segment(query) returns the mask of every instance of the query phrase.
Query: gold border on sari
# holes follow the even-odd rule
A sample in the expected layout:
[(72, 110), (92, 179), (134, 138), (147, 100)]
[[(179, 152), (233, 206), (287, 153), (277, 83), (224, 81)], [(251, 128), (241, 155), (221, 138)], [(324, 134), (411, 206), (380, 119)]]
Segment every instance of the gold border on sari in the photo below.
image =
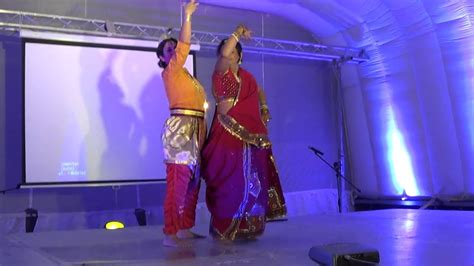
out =
[(268, 191), (270, 211), (271, 212), (267, 214), (267, 220), (281, 219), (282, 218), (286, 217), (287, 213), (286, 205), (282, 203), (282, 201), (275, 188), (271, 187)]
[[(275, 220), (279, 219), (284, 218), (287, 216), (287, 208), (283, 198), (281, 198), (276, 189), (274, 186), (270, 186), (268, 190), (270, 212), (267, 216), (267, 221)], [(277, 170), (274, 157), (275, 156), (271, 155), (270, 158), (272, 164), (277, 175), (279, 176), (278, 170)]]
[(218, 119), (221, 125), (232, 135), (245, 142), (256, 146), (260, 148), (268, 148), (272, 145), (267, 135), (261, 134), (254, 134), (249, 132), (246, 128), (241, 125), (233, 118), (227, 115), (218, 114)]
[[(253, 239), (263, 234), (265, 227), (265, 215), (260, 215), (258, 216), (253, 216), (237, 218), (233, 218), (229, 226), (226, 231), (222, 233), (217, 230), (217, 228), (211, 227), (211, 234), (216, 238), (223, 240), (228, 240)], [(245, 228), (241, 228), (241, 223), (245, 220), (247, 227)]]

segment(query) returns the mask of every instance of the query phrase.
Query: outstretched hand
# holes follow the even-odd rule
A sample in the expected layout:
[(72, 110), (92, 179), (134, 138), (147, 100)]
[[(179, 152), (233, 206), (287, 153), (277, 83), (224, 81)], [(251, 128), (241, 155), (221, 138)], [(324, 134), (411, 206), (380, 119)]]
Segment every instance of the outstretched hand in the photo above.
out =
[(247, 40), (250, 39), (253, 32), (244, 25), (242, 24), (241, 24), (236, 28), (235, 32), (240, 35), (239, 37)]
[(191, 0), (185, 5), (184, 10), (185, 14), (188, 15), (192, 15), (196, 10), (199, 4), (196, 0)]

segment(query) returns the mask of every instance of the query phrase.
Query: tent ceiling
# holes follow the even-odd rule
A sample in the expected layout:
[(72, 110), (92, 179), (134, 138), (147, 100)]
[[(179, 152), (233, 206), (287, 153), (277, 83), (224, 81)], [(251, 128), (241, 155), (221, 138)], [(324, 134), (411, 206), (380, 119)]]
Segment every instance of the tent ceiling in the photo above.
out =
[(350, 1), (338, 0), (322, 0), (318, 1), (310, 0), (261, 0), (257, 1), (225, 0), (200, 0), (201, 3), (231, 8), (235, 8), (249, 10), (277, 15), (283, 17), (308, 30), (319, 38), (327, 37), (335, 34), (339, 32), (361, 24), (364, 20), (354, 12), (351, 5), (347, 5)]

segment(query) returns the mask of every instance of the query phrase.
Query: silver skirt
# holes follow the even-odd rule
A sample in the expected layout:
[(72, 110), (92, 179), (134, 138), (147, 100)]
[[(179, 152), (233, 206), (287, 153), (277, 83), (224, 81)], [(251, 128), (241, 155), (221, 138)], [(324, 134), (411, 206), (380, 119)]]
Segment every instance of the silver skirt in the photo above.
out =
[(182, 115), (173, 115), (167, 119), (162, 130), (162, 140), (165, 163), (184, 164), (192, 166), (196, 166), (200, 164), (200, 151), (203, 144), (206, 133), (206, 127), (204, 118), (194, 116)]

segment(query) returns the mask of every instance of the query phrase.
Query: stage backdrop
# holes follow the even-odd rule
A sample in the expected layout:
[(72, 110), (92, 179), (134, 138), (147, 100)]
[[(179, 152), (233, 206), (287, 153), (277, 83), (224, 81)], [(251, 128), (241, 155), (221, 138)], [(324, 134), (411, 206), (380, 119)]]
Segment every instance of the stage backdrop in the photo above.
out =
[[(110, 44), (97, 42), (98, 37), (92, 38), (82, 36), (79, 41), (56, 41), (26, 38), (24, 45), (25, 141), (25, 184), (46, 184), (82, 182), (134, 181), (165, 180), (161, 138), (162, 125), (169, 114), (168, 104), (155, 51), (156, 41), (149, 46), (141, 44), (146, 43), (127, 40)], [(192, 53), (185, 64), (191, 73), (195, 72)]]
[[(243, 67), (252, 72), (267, 94), (267, 99), (273, 118), (270, 124), (270, 136), (273, 143), (275, 158), (285, 193), (296, 193), (295, 200), (308, 202), (313, 209), (324, 210), (334, 207), (334, 194), (329, 191), (335, 187), (335, 177), (329, 168), (317, 159), (308, 149), (308, 145), (314, 145), (325, 152), (325, 157), (331, 162), (335, 161), (337, 149), (333, 143), (334, 122), (329, 112), (333, 103), (324, 96), (331, 91), (329, 86), (321, 86), (322, 77), (330, 77), (321, 62), (291, 58), (258, 55), (244, 52)], [(42, 189), (15, 189), (24, 174), (24, 158), (28, 164), (33, 162), (25, 157), (24, 138), (24, 106), (22, 45), (16, 36), (8, 38), (0, 35), (0, 96), (0, 111), (0, 135), (0, 145), (5, 144), (4, 149), (0, 149), (0, 190), (7, 189), (12, 191), (0, 196), (0, 213), (17, 213), (19, 218), (24, 220), (24, 210), (29, 207), (39, 210), (41, 218), (37, 227), (45, 226), (53, 229), (53, 224), (43, 218), (46, 213), (56, 214), (70, 222), (53, 221), (64, 228), (74, 227), (72, 221), (88, 222), (88, 227), (103, 226), (103, 219), (110, 210), (118, 210), (132, 213), (135, 208), (153, 209), (149, 216), (149, 224), (162, 223), (162, 209), (165, 192), (165, 182), (153, 184), (136, 182), (129, 186), (108, 183), (104, 186), (89, 186), (71, 187), (69, 182), (66, 188), (56, 186)], [(32, 0), (22, 1), (5, 1), (1, 8), (65, 16), (102, 19), (118, 22), (179, 28), (181, 21), (180, 13), (182, 6), (174, 0), (166, 0), (139, 4), (126, 0), (115, 0), (113, 7), (96, 1), (79, 2), (75, 1), (65, 1), (60, 4), (49, 5)], [(241, 10), (229, 9), (201, 5), (193, 20), (193, 31), (231, 33), (242, 20), (254, 31), (254, 36), (260, 37), (307, 42), (314, 40), (311, 33), (277, 16)], [(216, 60), (215, 47), (208, 49), (203, 46), (196, 54), (197, 76), (205, 88), (212, 108), (211, 76)], [(149, 166), (161, 166), (161, 147), (158, 133), (145, 136), (147, 141), (140, 144), (146, 147), (147, 158), (151, 158)], [(150, 104), (137, 107), (143, 111), (143, 123), (160, 131), (162, 126), (160, 121), (155, 124), (146, 121), (157, 118), (153, 110), (157, 106)], [(296, 206), (288, 195), (288, 208), (291, 213), (305, 213), (309, 208), (292, 207)], [(113, 38), (101, 44), (144, 47), (136, 44), (120, 44)], [(147, 101), (154, 98), (161, 91), (158, 86), (149, 97), (142, 97)], [(48, 142), (43, 149), (41, 158), (44, 162), (50, 147)], [(52, 171), (55, 179), (61, 168), (59, 162)], [(204, 181), (198, 201), (205, 201)], [(97, 82), (89, 82), (84, 77), (83, 82), (92, 84), (90, 90), (97, 87)], [(125, 94), (124, 99), (129, 99), (129, 92), (119, 85)], [(18, 230), (24, 230), (23, 223), (8, 223), (18, 225)], [(64, 213), (82, 216), (69, 219)], [(40, 94), (48, 100), (57, 96)], [(148, 69), (157, 69), (155, 60)], [(207, 119), (212, 119), (213, 112), (211, 107)], [(100, 110), (96, 105), (95, 112), (100, 117)], [(155, 40), (149, 48), (155, 48), (157, 44)], [(177, 37), (177, 31), (173, 31), (172, 36)], [(91, 41), (78, 40), (84, 44)], [(122, 100), (129, 107), (129, 101)], [(150, 58), (156, 59), (153, 53)], [(127, 69), (129, 75), (132, 68)], [(316, 197), (321, 200), (312, 201)], [(57, 39), (68, 40), (63, 37)], [(66, 86), (73, 86), (72, 82)], [(48, 119), (41, 122), (47, 123)]]

